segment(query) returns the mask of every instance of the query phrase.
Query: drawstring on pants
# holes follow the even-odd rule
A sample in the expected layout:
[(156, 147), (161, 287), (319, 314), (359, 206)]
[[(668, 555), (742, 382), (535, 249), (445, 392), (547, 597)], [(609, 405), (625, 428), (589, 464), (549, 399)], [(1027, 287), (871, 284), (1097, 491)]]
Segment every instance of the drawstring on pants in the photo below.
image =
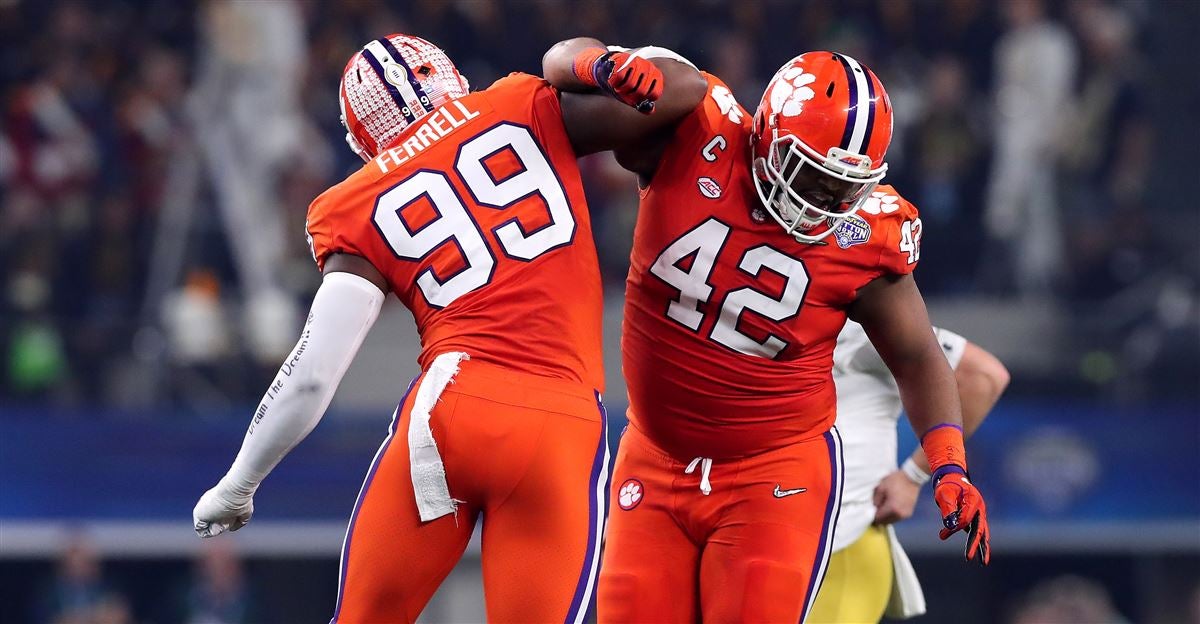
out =
[(710, 474), (713, 461), (711, 458), (697, 457), (690, 462), (685, 470), (685, 474), (693, 474), (698, 464), (701, 469), (701, 478), (699, 487), (703, 495), (709, 495), (712, 490), (710, 479)]

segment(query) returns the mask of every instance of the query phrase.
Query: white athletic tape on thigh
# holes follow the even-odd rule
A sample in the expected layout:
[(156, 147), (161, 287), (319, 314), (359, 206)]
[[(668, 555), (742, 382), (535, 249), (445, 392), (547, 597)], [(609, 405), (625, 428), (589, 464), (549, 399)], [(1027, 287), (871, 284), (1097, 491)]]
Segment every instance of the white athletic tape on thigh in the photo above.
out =
[(448, 352), (435, 358), (418, 387), (410, 417), (408, 440), (412, 482), (420, 519), (427, 522), (455, 512), (457, 504), (450, 496), (446, 479), (445, 468), (430, 427), (430, 414), (445, 388), (459, 371), (459, 362), (470, 358), (468, 354), (460, 352)]

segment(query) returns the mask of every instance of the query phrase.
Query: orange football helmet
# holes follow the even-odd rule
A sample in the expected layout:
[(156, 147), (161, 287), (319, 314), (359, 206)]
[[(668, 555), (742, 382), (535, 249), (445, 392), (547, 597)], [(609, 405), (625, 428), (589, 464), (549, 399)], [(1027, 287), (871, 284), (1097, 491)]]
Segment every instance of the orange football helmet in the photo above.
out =
[(829, 235), (844, 220), (857, 211), (886, 173), (885, 154), (891, 140), (893, 121), (892, 107), (883, 86), (875, 74), (849, 56), (829, 52), (810, 52), (797, 56), (780, 68), (768, 85), (754, 118), (752, 139), (754, 179), (758, 194), (769, 214), (800, 242), (815, 243)]
[(407, 128), (443, 104), (469, 92), (469, 84), (443, 50), (423, 39), (408, 35), (393, 34), (370, 42), (351, 57), (345, 69), (339, 90), (339, 100), (342, 124), (347, 130), (346, 141), (353, 151), (366, 161), (386, 149)]

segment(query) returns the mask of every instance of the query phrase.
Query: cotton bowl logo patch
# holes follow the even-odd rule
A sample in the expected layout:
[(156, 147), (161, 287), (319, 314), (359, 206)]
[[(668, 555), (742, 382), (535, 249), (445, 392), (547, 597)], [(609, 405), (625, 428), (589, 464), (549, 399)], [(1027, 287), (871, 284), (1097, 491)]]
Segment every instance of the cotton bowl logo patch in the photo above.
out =
[(698, 179), (697, 184), (701, 194), (710, 199), (716, 199), (720, 197), (722, 193), (722, 190), (720, 186), (715, 180), (710, 177), (705, 176)]
[(644, 489), (642, 484), (639, 480), (630, 478), (626, 480), (622, 485), (618, 494), (618, 502), (621, 509), (628, 511), (634, 509), (639, 505), (642, 499)]
[(857, 215), (850, 215), (839, 223), (834, 230), (834, 236), (837, 243), (840, 248), (845, 249), (849, 247), (867, 242), (871, 235), (871, 229), (869, 224), (861, 217)]

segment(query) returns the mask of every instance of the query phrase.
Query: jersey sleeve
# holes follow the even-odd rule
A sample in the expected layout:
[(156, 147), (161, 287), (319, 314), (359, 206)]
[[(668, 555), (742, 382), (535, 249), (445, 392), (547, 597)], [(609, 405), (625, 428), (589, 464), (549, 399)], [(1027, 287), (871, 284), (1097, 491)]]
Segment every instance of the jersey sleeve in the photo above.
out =
[(678, 133), (691, 133), (699, 140), (708, 140), (711, 136), (721, 134), (732, 137), (740, 130), (749, 130), (750, 114), (739, 104), (729, 87), (717, 78), (705, 72), (701, 72), (708, 84), (708, 89), (701, 103), (680, 124)]
[[(882, 195), (881, 205), (874, 208), (883, 212), (885, 218), (881, 220), (881, 224), (886, 230), (885, 242), (878, 261), (878, 268), (882, 273), (898, 275), (910, 274), (915, 269), (920, 257), (920, 249), (923, 227), (916, 207), (910, 202), (899, 196), (876, 192), (876, 196)], [(880, 198), (873, 197), (868, 203)]]
[(952, 369), (957, 369), (963, 357), (968, 340), (960, 335), (945, 329), (934, 327), (934, 332), (939, 344), (946, 356)]
[(557, 100), (557, 90), (547, 81), (541, 77), (521, 72), (513, 72), (497, 80), (484, 91), (494, 104), (517, 104), (522, 106), (532, 98), (536, 99), (540, 94)]
[(515, 119), (527, 119), (535, 134), (544, 141), (553, 138), (567, 139), (558, 90), (542, 77), (520, 72), (513, 72), (495, 82), (486, 90), (489, 99), (495, 107)]
[[(655, 186), (654, 180), (695, 179), (693, 168), (698, 166), (698, 159), (708, 146), (719, 151), (730, 150), (731, 157), (738, 148), (744, 147), (741, 143), (750, 132), (750, 116), (738, 102), (729, 88), (719, 79), (705, 72), (701, 72), (708, 84), (708, 90), (699, 104), (679, 121), (672, 138), (659, 160), (659, 166), (646, 190)], [(735, 157), (724, 160), (732, 165), (736, 161)], [(710, 162), (717, 157), (703, 156)]]
[(347, 222), (350, 205), (350, 199), (335, 186), (319, 196), (310, 204), (306, 219), (306, 235), (312, 256), (319, 270), (323, 271), (325, 262), (332, 253), (347, 253), (367, 257), (367, 253), (356, 241)]

